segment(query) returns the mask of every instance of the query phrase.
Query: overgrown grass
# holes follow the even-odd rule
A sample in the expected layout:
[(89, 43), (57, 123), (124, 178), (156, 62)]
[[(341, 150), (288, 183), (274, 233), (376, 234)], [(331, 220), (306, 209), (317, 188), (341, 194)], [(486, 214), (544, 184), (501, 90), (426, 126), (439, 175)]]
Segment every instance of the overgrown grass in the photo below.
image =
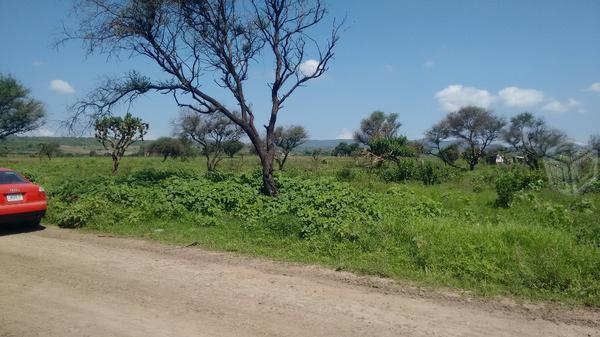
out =
[(30, 175), (49, 191), (51, 201), (47, 222), (122, 235), (148, 238), (173, 243), (198, 242), (206, 247), (299, 262), (322, 264), (345, 270), (432, 285), (467, 289), (486, 296), (505, 295), (600, 307), (600, 224), (598, 220), (600, 200), (599, 195), (568, 196), (540, 187), (514, 193), (511, 207), (497, 207), (495, 185), (498, 168), (484, 167), (474, 172), (456, 172), (440, 175), (439, 184), (426, 186), (418, 180), (395, 183), (387, 181), (377, 172), (360, 169), (353, 158), (325, 158), (317, 162), (308, 157), (293, 157), (286, 171), (277, 174), (282, 194), (275, 200), (258, 194), (260, 179), (255, 172), (256, 158), (248, 157), (225, 161), (219, 174), (206, 175), (202, 160), (161, 162), (159, 158), (125, 158), (118, 176), (109, 176), (110, 164), (108, 158), (61, 158), (50, 161), (27, 158), (4, 159), (0, 165), (16, 168)]

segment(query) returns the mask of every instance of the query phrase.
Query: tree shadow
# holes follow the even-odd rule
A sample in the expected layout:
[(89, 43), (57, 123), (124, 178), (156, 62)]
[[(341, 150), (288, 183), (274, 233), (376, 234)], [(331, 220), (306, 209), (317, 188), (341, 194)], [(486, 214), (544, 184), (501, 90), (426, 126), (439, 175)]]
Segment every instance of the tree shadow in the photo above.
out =
[(0, 224), (0, 237), (4, 236), (20, 234), (35, 232), (44, 230), (47, 227), (40, 225), (30, 225), (24, 224), (12, 223), (10, 224)]

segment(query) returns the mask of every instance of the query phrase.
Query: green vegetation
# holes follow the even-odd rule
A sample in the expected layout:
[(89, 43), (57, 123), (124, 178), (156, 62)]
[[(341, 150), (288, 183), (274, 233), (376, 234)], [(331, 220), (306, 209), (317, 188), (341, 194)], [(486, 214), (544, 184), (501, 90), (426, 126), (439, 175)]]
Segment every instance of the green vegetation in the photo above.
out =
[[(110, 175), (110, 158), (60, 158), (41, 162), (35, 158), (3, 158), (0, 165), (17, 169), (43, 185), (49, 193), (50, 203), (47, 223), (181, 244), (197, 242), (205, 247), (291, 261), (323, 264), (338, 269), (417, 282), (424, 285), (453, 287), (470, 290), (484, 296), (507, 295), (522, 298), (549, 300), (600, 307), (600, 224), (597, 220), (600, 203), (600, 195), (592, 193), (575, 196), (558, 193), (546, 187), (539, 175), (526, 169), (488, 166), (480, 162), (475, 171), (458, 170), (429, 159), (408, 158), (383, 164), (381, 168), (365, 170), (360, 159), (349, 157), (290, 157), (285, 170), (274, 174), (280, 194), (275, 198), (261, 194), (262, 174), (256, 155), (223, 159), (220, 172), (205, 173), (203, 159), (163, 161), (159, 158), (129, 157), (123, 160), (118, 175)], [(385, 172), (397, 172), (390, 177)]]
[(121, 160), (130, 145), (137, 140), (143, 140), (144, 135), (147, 133), (149, 125), (137, 117), (133, 117), (129, 112), (124, 117), (116, 116), (105, 116), (95, 121), (95, 138), (102, 144), (104, 148), (110, 155), (112, 159), (112, 174), (116, 173)]
[(42, 102), (38, 101), (30, 96), (30, 90), (25, 87), (14, 78), (0, 73), (0, 140), (12, 135), (20, 134), (37, 129), (43, 122), (46, 113)]

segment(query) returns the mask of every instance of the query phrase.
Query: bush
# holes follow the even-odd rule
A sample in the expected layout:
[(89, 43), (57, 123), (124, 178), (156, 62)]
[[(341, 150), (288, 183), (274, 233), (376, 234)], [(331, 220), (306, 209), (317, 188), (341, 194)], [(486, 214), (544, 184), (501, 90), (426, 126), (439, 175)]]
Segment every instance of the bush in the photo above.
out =
[(425, 161), (420, 167), (419, 173), (419, 177), (421, 181), (422, 181), (424, 185), (434, 185), (440, 183), (441, 177), (440, 179), (441, 168), (430, 161)]
[(29, 170), (21, 170), (20, 173), (21, 175), (33, 183), (39, 183), (39, 178), (37, 174)]
[(413, 160), (399, 160), (397, 165), (393, 165), (382, 169), (379, 173), (381, 179), (387, 182), (405, 182), (414, 178), (418, 171), (417, 163)]
[(544, 186), (546, 179), (542, 172), (529, 170), (519, 167), (512, 167), (512, 168), (499, 171), (495, 183), (495, 187), (497, 194), (496, 204), (501, 207), (510, 207), (513, 201), (516, 192), (526, 188), (538, 189)]
[[(114, 204), (146, 216), (176, 219), (188, 217), (192, 214), (203, 217), (243, 219), (247, 226), (261, 226), (281, 232), (281, 223), (292, 219), (290, 228), (286, 229), (286, 236), (292, 230), (297, 237), (308, 238), (325, 235), (342, 240), (358, 239), (358, 227), (372, 224), (378, 217), (376, 202), (370, 194), (355, 190), (347, 184), (328, 178), (305, 180), (298, 178), (277, 178), (277, 183), (280, 187), (280, 195), (276, 198), (270, 198), (262, 195), (258, 192), (261, 185), (260, 174), (236, 176), (231, 174), (215, 173), (182, 177), (175, 171), (163, 171), (144, 169), (135, 172), (128, 176), (116, 178), (93, 178), (66, 181), (54, 190), (53, 195), (63, 201), (55, 207), (55, 221), (60, 227), (84, 227), (97, 216), (106, 217), (115, 212)], [(346, 178), (348, 173), (342, 173)]]
[(600, 180), (598, 179), (594, 179), (594, 180), (583, 188), (583, 193), (600, 193)]
[(378, 172), (381, 179), (387, 182), (405, 182), (411, 180), (419, 180), (425, 185), (434, 185), (439, 183), (442, 181), (442, 177), (451, 175), (449, 169), (428, 160), (422, 162), (418, 162), (414, 160), (399, 160), (396, 165), (392, 165), (383, 168)]
[(60, 227), (65, 228), (78, 228), (83, 227), (88, 224), (96, 216), (106, 211), (107, 208), (112, 208), (107, 201), (100, 197), (89, 196), (80, 200), (76, 203), (72, 204), (61, 204), (53, 205), (55, 214), (53, 217), (54, 222)]
[(340, 169), (336, 172), (336, 176), (339, 181), (348, 182), (352, 181), (356, 178), (357, 174), (356, 173), (353, 169), (345, 167)]

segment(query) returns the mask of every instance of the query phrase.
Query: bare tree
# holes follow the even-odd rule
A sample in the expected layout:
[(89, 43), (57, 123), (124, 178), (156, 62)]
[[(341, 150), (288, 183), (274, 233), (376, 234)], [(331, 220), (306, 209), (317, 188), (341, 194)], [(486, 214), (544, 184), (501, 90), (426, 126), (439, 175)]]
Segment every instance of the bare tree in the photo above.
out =
[(369, 116), (361, 121), (360, 128), (354, 135), (354, 139), (366, 145), (373, 140), (381, 138), (392, 138), (396, 136), (398, 131), (402, 124), (398, 120), (398, 114), (394, 113), (387, 114), (381, 111), (375, 111)]
[(119, 164), (127, 149), (132, 143), (138, 140), (142, 140), (148, 129), (148, 124), (143, 122), (140, 118), (134, 117), (129, 112), (124, 117), (106, 116), (97, 120), (95, 126), (95, 137), (111, 155), (112, 161), (112, 173), (114, 174), (118, 171)]
[(306, 142), (308, 135), (304, 127), (300, 126), (292, 126), (285, 128), (280, 126), (276, 128), (274, 136), (274, 142), (278, 150), (279, 150), (276, 157), (276, 160), (279, 166), (279, 170), (282, 170), (289, 155), (289, 154), (293, 149)]
[(517, 115), (512, 118), (508, 127), (503, 134), (504, 140), (525, 157), (525, 161), (528, 166), (533, 169), (540, 169), (540, 160), (549, 155), (550, 151), (554, 150), (566, 141), (566, 135), (560, 130), (549, 128), (543, 119), (535, 117), (532, 113), (525, 112)]
[(176, 126), (181, 137), (190, 139), (201, 146), (201, 153), (206, 157), (207, 171), (214, 171), (221, 160), (222, 160), (225, 153), (224, 148), (224, 144), (229, 141), (234, 141), (239, 139), (243, 131), (227, 117), (221, 114), (202, 114), (192, 110), (183, 110), (177, 122)]
[(463, 155), (467, 161), (470, 170), (473, 170), (485, 152), (486, 148), (499, 136), (501, 131), (505, 124), (504, 120), (496, 115), (490, 110), (479, 107), (472, 106), (468, 106), (449, 114), (436, 126), (432, 130), (431, 137), (436, 138), (432, 136), (434, 132), (440, 132), (438, 141), (447, 140), (457, 140), (465, 144), (466, 149)]
[[(247, 134), (261, 160), (264, 193), (273, 196), (278, 193), (273, 177), (273, 163), (275, 156), (274, 134), (278, 114), (289, 97), (300, 87), (325, 73), (334, 55), (334, 49), (338, 42), (341, 25), (334, 21), (329, 41), (320, 46), (309, 34), (311, 30), (324, 21), (327, 11), (320, 0), (208, 0), (200, 1), (178, 0), (78, 0), (74, 7), (75, 17), (79, 18), (79, 26), (65, 29), (66, 39), (81, 39), (90, 53), (125, 53), (147, 58), (162, 71), (164, 80), (153, 79), (135, 72), (120, 80), (110, 80), (74, 107), (73, 125), (84, 117), (108, 114), (117, 102), (130, 102), (140, 95), (149, 92), (170, 93), (179, 106), (186, 107), (199, 113), (218, 113), (233, 121)], [(273, 77), (268, 93), (271, 103), (264, 142), (256, 126), (255, 114), (246, 95), (245, 84), (248, 79), (250, 63), (260, 58), (274, 62)], [(212, 81), (231, 95), (240, 113), (236, 113), (221, 100), (224, 94), (207, 87)], [(316, 59), (309, 61), (309, 54)]]

